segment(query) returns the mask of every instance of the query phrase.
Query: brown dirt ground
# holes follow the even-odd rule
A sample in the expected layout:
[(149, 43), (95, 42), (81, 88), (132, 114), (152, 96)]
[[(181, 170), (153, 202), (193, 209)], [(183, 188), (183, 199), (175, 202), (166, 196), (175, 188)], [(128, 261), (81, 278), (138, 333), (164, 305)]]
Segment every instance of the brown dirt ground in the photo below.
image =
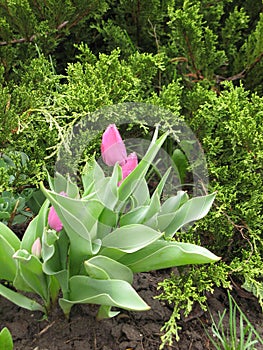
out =
[[(144, 312), (137, 312), (122, 311), (117, 317), (96, 322), (97, 305), (77, 305), (73, 307), (69, 321), (65, 320), (60, 310), (55, 310), (48, 320), (40, 320), (42, 315), (19, 308), (3, 298), (0, 298), (0, 330), (5, 326), (11, 331), (14, 341), (14, 350), (67, 350), (71, 349), (84, 350), (158, 350), (161, 343), (160, 338), (161, 334), (160, 329), (172, 313), (171, 307), (153, 297), (159, 293), (156, 289), (158, 282), (169, 276), (169, 270), (150, 273), (142, 273), (135, 276), (134, 287), (147, 303), (151, 306), (151, 310)], [(211, 320), (208, 312), (203, 312), (196, 306), (187, 319), (180, 320), (181, 329), (179, 342), (174, 341), (173, 346), (166, 346), (164, 350), (205, 350), (214, 349), (205, 332), (203, 324), (209, 329)], [(263, 337), (263, 322), (262, 311), (255, 298), (248, 294), (240, 296), (240, 290), (238, 294), (234, 292), (235, 299), (258, 332)], [(228, 307), (228, 299), (226, 291), (217, 288), (213, 295), (208, 295), (208, 306), (214, 317)], [(263, 345), (257, 344), (254, 349), (263, 350)]]

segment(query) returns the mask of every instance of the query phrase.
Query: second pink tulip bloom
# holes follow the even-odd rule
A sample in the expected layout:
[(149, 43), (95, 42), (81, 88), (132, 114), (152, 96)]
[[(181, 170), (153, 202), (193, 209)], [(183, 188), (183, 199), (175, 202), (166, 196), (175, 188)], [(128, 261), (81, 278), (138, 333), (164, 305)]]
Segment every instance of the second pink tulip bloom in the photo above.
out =
[(122, 169), (122, 180), (117, 184), (120, 185), (123, 180), (129, 175), (138, 164), (137, 154), (134, 152), (127, 156), (127, 153), (125, 145), (117, 128), (115, 124), (110, 124), (104, 132), (102, 137), (101, 150), (103, 161), (109, 166), (113, 166), (117, 163), (119, 163)]

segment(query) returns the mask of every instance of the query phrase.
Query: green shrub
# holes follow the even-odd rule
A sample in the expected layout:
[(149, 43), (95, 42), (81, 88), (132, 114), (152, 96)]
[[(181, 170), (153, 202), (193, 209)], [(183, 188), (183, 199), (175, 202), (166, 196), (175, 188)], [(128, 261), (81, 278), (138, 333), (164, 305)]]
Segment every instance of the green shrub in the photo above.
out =
[[(0, 37), (1, 53), (0, 80), (1, 84), (0, 101), (0, 152), (7, 155), (17, 152), (24, 152), (29, 159), (25, 173), (26, 177), (13, 185), (9, 183), (11, 172), (1, 169), (1, 190), (17, 191), (19, 186), (35, 185), (46, 177), (45, 168), (52, 172), (58, 148), (71, 126), (87, 118), (92, 123), (94, 116), (93, 112), (103, 107), (125, 102), (145, 102), (160, 106), (172, 111), (176, 120), (179, 116), (184, 118), (200, 141), (205, 151), (210, 178), (210, 191), (218, 191), (214, 208), (204, 220), (196, 225), (194, 230), (180, 233), (179, 240), (195, 243), (200, 242), (223, 257), (223, 263), (214, 266), (215, 270), (196, 272), (195, 286), (199, 285), (200, 280), (206, 281), (201, 289), (194, 289), (195, 297), (191, 294), (193, 284), (186, 282), (183, 297), (186, 302), (180, 302), (177, 308), (190, 310), (191, 300), (202, 300), (204, 290), (216, 284), (215, 271), (222, 271), (223, 276), (231, 275), (231, 279), (256, 295), (263, 307), (262, 273), (263, 269), (262, 225), (263, 217), (263, 179), (262, 98), (263, 56), (262, 51), (263, 29), (262, 0), (229, 0), (215, 1), (167, 0), (160, 3), (156, 0), (131, 2), (127, 0), (109, 1), (68, 1), (61, 6), (61, 1), (35, 1), (0, 1)], [(182, 285), (182, 281), (191, 280), (193, 271), (183, 271), (176, 284), (173, 279), (164, 281), (164, 285)], [(86, 151), (87, 157), (98, 149), (99, 141), (98, 137)], [(168, 287), (162, 292), (162, 298), (172, 300)], [(172, 125), (175, 121), (170, 118), (166, 121)], [(164, 331), (170, 333), (168, 324)], [(175, 294), (174, 304), (179, 302)], [(171, 320), (171, 328), (176, 324)]]
[(39, 57), (32, 60), (29, 67), (26, 63), (23, 67), (24, 73), (19, 84), (13, 82), (9, 84), (9, 90), (3, 87), (3, 97), (0, 117), (2, 121), (0, 142), (3, 146), (2, 150), (6, 153), (10, 151), (18, 151), (26, 153), (29, 158), (29, 176), (24, 182), (28, 185), (36, 184), (45, 177), (44, 168), (51, 170), (56, 160), (56, 152), (67, 131), (78, 121), (84, 118), (93, 118), (91, 113), (102, 107), (129, 101), (135, 101), (139, 102), (146, 101), (154, 92), (154, 81), (158, 71), (164, 69), (162, 55), (143, 54), (135, 53), (125, 60), (120, 58), (120, 50), (114, 50), (110, 55), (102, 54), (97, 58), (86, 45), (79, 45), (78, 62), (69, 64), (65, 75), (58, 75), (54, 69), (53, 62), (45, 58), (43, 54), (39, 53)]
[(190, 124), (197, 134), (202, 143), (205, 152), (210, 174), (210, 187), (218, 192), (216, 208), (204, 225), (205, 232), (210, 238), (212, 244), (216, 244), (221, 254), (225, 254), (229, 261), (238, 256), (242, 255), (242, 251), (252, 250), (262, 253), (262, 239), (263, 201), (262, 191), (263, 185), (263, 168), (262, 164), (263, 152), (263, 136), (262, 117), (263, 99), (254, 94), (250, 95), (242, 86), (234, 88), (231, 84), (227, 84), (225, 89), (218, 98), (215, 94), (207, 94), (208, 100), (196, 111), (192, 111)]
[(182, 311), (185, 318), (188, 316), (192, 310), (194, 303), (198, 302), (200, 306), (203, 310), (207, 310), (205, 292), (213, 292), (215, 286), (222, 286), (229, 289), (230, 284), (228, 280), (228, 266), (223, 263), (218, 264), (212, 264), (208, 267), (200, 266), (197, 268), (193, 266), (187, 269), (180, 269), (181, 273), (177, 274), (172, 273), (170, 278), (159, 283), (158, 289), (161, 289), (161, 294), (157, 296), (158, 299), (166, 301), (170, 305), (172, 305), (173, 311), (169, 320), (164, 325), (161, 330), (164, 334), (161, 336), (162, 342), (160, 349), (163, 349), (166, 344), (172, 345), (174, 337), (178, 342), (179, 338), (179, 333), (181, 326), (177, 323), (181, 318)]

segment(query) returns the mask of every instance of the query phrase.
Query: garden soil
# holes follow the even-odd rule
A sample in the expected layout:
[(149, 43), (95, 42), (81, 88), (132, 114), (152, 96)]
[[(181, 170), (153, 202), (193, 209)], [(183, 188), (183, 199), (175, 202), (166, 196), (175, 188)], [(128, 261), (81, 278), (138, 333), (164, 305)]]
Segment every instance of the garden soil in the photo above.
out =
[[(158, 350), (161, 343), (160, 337), (163, 333), (159, 330), (169, 318), (172, 312), (172, 306), (153, 298), (161, 292), (157, 290), (158, 283), (169, 276), (171, 270), (161, 270), (153, 273), (142, 273), (135, 275), (134, 287), (140, 295), (151, 307), (150, 311), (140, 312), (121, 311), (119, 315), (114, 318), (100, 321), (96, 321), (96, 313), (99, 308), (95, 305), (76, 305), (72, 308), (70, 319), (66, 320), (60, 310), (54, 310), (48, 320), (41, 320), (42, 315), (38, 312), (34, 313), (20, 308), (0, 297), (0, 330), (5, 326), (11, 331), (14, 341), (14, 350), (123, 350)], [(186, 318), (182, 317), (179, 323), (182, 328), (179, 342), (174, 341), (171, 346), (166, 345), (163, 350), (199, 350), (214, 349), (204, 329), (204, 324), (208, 330), (212, 324), (209, 312), (204, 312), (196, 305), (190, 315)], [(262, 310), (253, 296), (236, 287), (232, 293), (242, 310), (261, 336), (263, 336), (263, 325)], [(216, 318), (219, 312), (223, 312), (228, 306), (228, 297), (226, 291), (217, 288), (214, 293), (208, 295), (208, 305), (211, 313)], [(263, 345), (256, 345), (256, 350), (263, 350)]]

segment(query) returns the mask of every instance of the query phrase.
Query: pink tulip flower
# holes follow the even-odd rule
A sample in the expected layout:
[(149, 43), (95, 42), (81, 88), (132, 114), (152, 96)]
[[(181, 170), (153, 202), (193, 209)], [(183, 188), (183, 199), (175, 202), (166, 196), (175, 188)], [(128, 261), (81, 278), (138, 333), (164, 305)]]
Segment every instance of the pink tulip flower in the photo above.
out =
[[(58, 232), (62, 230), (63, 226), (63, 225), (56, 212), (53, 206), (51, 206), (48, 216), (48, 223), (50, 227), (51, 228)], [(61, 192), (60, 195), (64, 196), (68, 196), (67, 195), (65, 192)]]
[(122, 172), (122, 180), (123, 180), (135, 169), (138, 164), (138, 161), (137, 156), (135, 152), (133, 152), (126, 158), (126, 162), (122, 165), (121, 164)]
[(41, 248), (42, 250), (41, 243), (39, 236), (34, 242), (31, 248), (31, 253), (35, 256), (39, 258), (41, 257)]
[(125, 163), (127, 156), (126, 148), (119, 132), (115, 124), (110, 124), (107, 128), (103, 134), (102, 139), (101, 148), (101, 152), (103, 160), (108, 166), (114, 166), (117, 162), (121, 165)]

